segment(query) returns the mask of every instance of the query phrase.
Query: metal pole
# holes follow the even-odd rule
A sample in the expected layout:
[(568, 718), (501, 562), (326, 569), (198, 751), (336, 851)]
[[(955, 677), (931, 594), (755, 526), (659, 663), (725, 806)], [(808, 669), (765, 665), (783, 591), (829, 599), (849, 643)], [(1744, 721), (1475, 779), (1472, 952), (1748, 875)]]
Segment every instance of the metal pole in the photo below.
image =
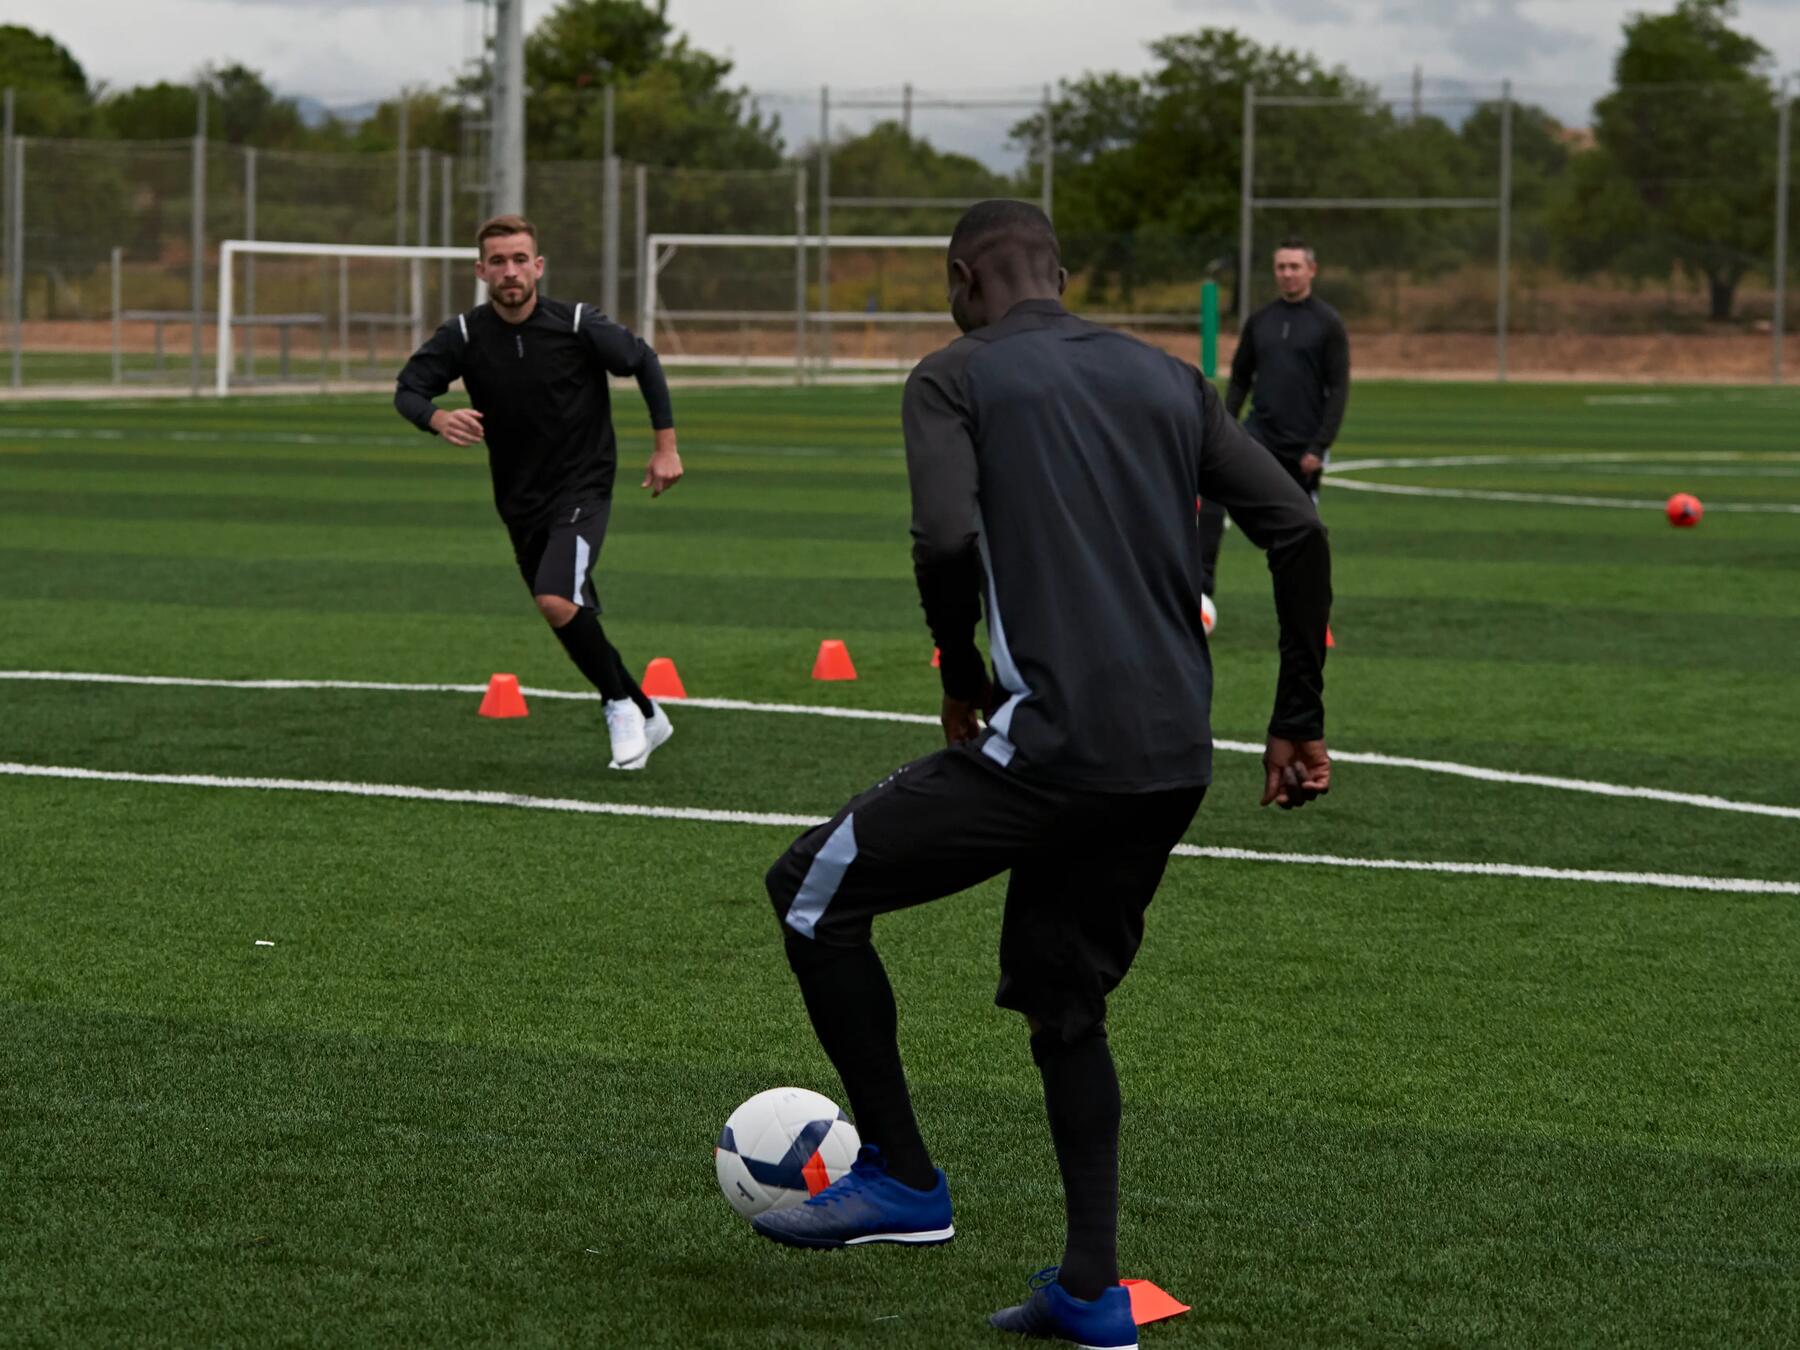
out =
[(397, 115), (396, 183), (395, 216), (395, 244), (403, 247), (407, 241), (407, 222), (409, 101), (406, 93), (403, 89), (398, 105)]
[[(821, 86), (819, 161), (819, 222), (818, 303), (821, 314), (830, 309), (830, 98), (828, 86)], [(831, 358), (831, 329), (829, 324), (822, 324), (820, 335), (820, 370), (829, 370)]]
[(190, 271), (191, 323), (190, 385), (192, 394), (198, 395), (201, 383), (202, 335), (201, 330), (204, 319), (204, 257), (205, 247), (207, 87), (203, 84), (199, 87), (196, 132), (192, 144), (191, 211), (191, 266)]
[(903, 132), (910, 141), (912, 129), (913, 85), (908, 82), (903, 85), (902, 112), (902, 120)]
[[(440, 165), (439, 243), (448, 247), (451, 241), (453, 183), (457, 167), (456, 157), (446, 156)], [(452, 265), (450, 259), (444, 258), (441, 263), (440, 286), (440, 308), (447, 310), (452, 307)]]
[(638, 269), (635, 291), (637, 301), (633, 318), (638, 327), (643, 327), (646, 275), (644, 270), (645, 244), (647, 233), (647, 166), (639, 164), (634, 166), (635, 257)]
[(1498, 242), (1497, 265), (1497, 382), (1505, 383), (1507, 377), (1507, 362), (1509, 315), (1513, 99), (1510, 79), (1502, 83)]
[(794, 206), (795, 218), (795, 384), (805, 383), (806, 329), (806, 168), (802, 165), (796, 168)]
[(1054, 163), (1054, 144), (1053, 105), (1051, 88), (1048, 84), (1044, 86), (1043, 105), (1043, 125), (1041, 151), (1042, 163), (1042, 208), (1046, 216), (1053, 217), (1054, 201), (1053, 191)]
[(1240, 222), (1240, 252), (1237, 285), (1238, 316), (1240, 328), (1248, 321), (1250, 310), (1250, 275), (1252, 260), (1253, 201), (1256, 91), (1253, 85), (1246, 83), (1244, 94)]
[(523, 213), (525, 206), (525, 140), (524, 133), (523, 0), (495, 0), (495, 54), (490, 114), (489, 164), (491, 197), (490, 208), (493, 214)]
[(25, 244), (23, 227), (27, 139), (21, 135), (9, 139), (11, 168), (10, 235), (11, 252), (10, 269), (11, 385), (16, 388), (22, 386), (22, 328), (24, 301), (24, 284)]
[[(430, 187), (432, 175), (433, 153), (429, 148), (421, 147), (418, 152), (418, 172), (416, 237), (419, 247), (430, 246)], [(414, 351), (423, 341), (422, 325), (424, 320), (425, 292), (426, 288), (424, 259), (419, 261), (413, 275)]]
[(608, 81), (603, 90), (602, 225), (602, 285), (601, 306), (604, 313), (616, 319), (618, 306), (619, 170), (615, 152), (615, 89), (609, 68)]
[[(248, 146), (244, 148), (245, 170), (245, 239), (252, 240), (257, 239), (257, 149)], [(245, 316), (254, 316), (256, 309), (256, 259), (253, 252), (244, 257), (245, 280), (242, 310)], [(246, 326), (241, 344), (245, 379), (253, 378), (255, 374), (254, 326)]]
[(340, 256), (338, 260), (337, 294), (338, 342), (339, 350), (340, 382), (347, 384), (350, 377), (349, 354), (349, 289), (347, 259)]
[(1771, 371), (1773, 383), (1780, 384), (1784, 378), (1784, 344), (1789, 227), (1791, 166), (1791, 122), (1792, 102), (1789, 82), (1783, 79), (1779, 92), (1778, 137), (1774, 285), (1772, 324)]
[(122, 269), (123, 247), (114, 245), (111, 250), (112, 352), (112, 381), (115, 386), (123, 383), (122, 338)]
[(8, 316), (14, 320), (9, 326), (11, 335), (12, 383), (16, 387), (20, 382), (20, 334), (15, 309), (12, 303), (13, 289), (15, 237), (13, 207), (13, 194), (15, 190), (15, 92), (9, 85), (0, 98), (0, 266), (8, 275)]
[(620, 166), (617, 157), (609, 154), (603, 162), (602, 241), (602, 282), (601, 305), (603, 312), (616, 320), (618, 313), (619, 286), (620, 186)]

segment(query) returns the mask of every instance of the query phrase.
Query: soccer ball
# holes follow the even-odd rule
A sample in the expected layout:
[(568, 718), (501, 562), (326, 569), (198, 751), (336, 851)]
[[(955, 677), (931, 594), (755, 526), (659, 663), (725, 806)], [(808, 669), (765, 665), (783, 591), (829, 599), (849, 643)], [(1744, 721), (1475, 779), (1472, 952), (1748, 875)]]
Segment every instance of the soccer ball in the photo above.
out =
[(1208, 638), (1214, 633), (1217, 622), (1217, 608), (1212, 598), (1203, 593), (1201, 597), (1201, 616), (1203, 628)]
[(1671, 524), (1677, 527), (1690, 527), (1698, 524), (1704, 512), (1703, 504), (1693, 495), (1686, 493), (1678, 493), (1671, 496), (1666, 503), (1665, 510), (1667, 517)]
[(795, 1087), (777, 1087), (754, 1095), (732, 1113), (721, 1132), (714, 1151), (717, 1180), (727, 1200), (745, 1218), (799, 1204), (847, 1174), (861, 1143), (854, 1126), (832, 1100), (818, 1093)]

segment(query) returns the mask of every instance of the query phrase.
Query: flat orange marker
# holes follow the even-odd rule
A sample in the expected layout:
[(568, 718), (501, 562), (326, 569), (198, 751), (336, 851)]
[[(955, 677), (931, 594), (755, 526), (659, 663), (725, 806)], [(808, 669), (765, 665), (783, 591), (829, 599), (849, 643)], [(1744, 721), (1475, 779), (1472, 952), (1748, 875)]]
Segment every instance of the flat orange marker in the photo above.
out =
[(1134, 1323), (1140, 1326), (1174, 1317), (1191, 1310), (1190, 1306), (1181, 1303), (1150, 1281), (1138, 1279), (1122, 1279), (1120, 1283), (1128, 1289)]
[(651, 660), (645, 671), (641, 684), (642, 691), (650, 698), (684, 699), (688, 696), (672, 658), (658, 657)]
[(528, 709), (516, 675), (497, 673), (491, 676), (488, 687), (478, 710), (480, 716), (499, 719), (524, 717), (528, 715)]

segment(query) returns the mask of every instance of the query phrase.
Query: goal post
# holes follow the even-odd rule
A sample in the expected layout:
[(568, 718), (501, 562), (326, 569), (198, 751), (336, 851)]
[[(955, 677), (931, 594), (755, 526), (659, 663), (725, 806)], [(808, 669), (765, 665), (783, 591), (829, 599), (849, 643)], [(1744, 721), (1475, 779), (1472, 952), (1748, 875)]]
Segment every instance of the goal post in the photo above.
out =
[[(236, 330), (281, 320), (285, 344), (287, 328), (318, 329), (320, 347), (320, 382), (328, 382), (331, 365), (332, 323), (335, 319), (339, 375), (348, 375), (351, 323), (359, 323), (373, 335), (378, 328), (403, 331), (413, 347), (422, 341), (428, 320), (425, 307), (431, 283), (425, 263), (439, 261), (476, 262), (476, 250), (467, 246), (412, 246), (315, 243), (230, 239), (220, 245), (214, 388), (221, 398), (231, 392)], [(318, 292), (309, 309), (303, 300), (287, 304), (283, 313), (267, 317), (239, 312), (236, 266), (239, 258), (319, 259), (323, 272), (291, 283), (296, 294)], [(351, 262), (388, 263), (387, 276), (396, 265), (405, 271), (402, 286), (382, 286), (389, 309), (352, 310)], [(274, 289), (274, 279), (265, 274), (258, 283), (265, 297)], [(485, 297), (479, 281), (472, 281), (477, 303)], [(396, 304), (395, 290), (404, 289), (404, 303)]]

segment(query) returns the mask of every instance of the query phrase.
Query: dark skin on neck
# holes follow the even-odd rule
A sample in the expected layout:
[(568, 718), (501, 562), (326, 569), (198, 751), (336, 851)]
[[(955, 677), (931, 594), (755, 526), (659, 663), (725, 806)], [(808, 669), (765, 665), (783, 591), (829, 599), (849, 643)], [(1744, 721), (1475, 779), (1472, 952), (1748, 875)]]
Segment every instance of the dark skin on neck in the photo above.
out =
[(1069, 276), (1050, 250), (1010, 235), (992, 235), (978, 240), (964, 253), (951, 255), (948, 264), (949, 303), (953, 319), (964, 333), (1000, 320), (1019, 303), (1034, 300), (1060, 300)]

